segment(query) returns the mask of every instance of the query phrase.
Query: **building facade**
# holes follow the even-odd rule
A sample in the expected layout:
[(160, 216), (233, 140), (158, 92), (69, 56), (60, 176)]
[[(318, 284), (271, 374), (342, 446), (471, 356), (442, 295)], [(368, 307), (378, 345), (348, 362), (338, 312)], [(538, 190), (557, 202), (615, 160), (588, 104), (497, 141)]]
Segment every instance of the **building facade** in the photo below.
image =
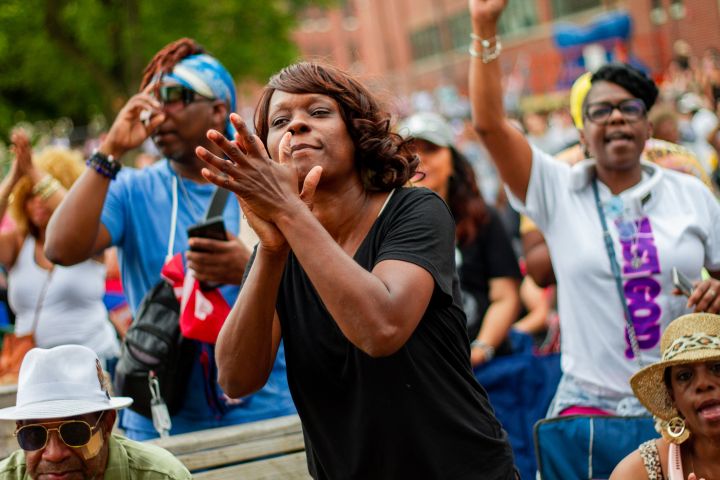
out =
[[(601, 35), (605, 26), (597, 26), (612, 17), (619, 22), (618, 29), (629, 28), (627, 39), (600, 39), (600, 46), (624, 60), (633, 59), (657, 76), (663, 72), (672, 58), (675, 40), (685, 40), (697, 56), (709, 47), (720, 47), (720, 0), (511, 0), (501, 19), (500, 29), (504, 48), (500, 61), (509, 83), (505, 88), (516, 89), (519, 94), (545, 94), (565, 89), (569, 78), (577, 76), (568, 57), (582, 57), (584, 61), (591, 61), (587, 56), (597, 56), (597, 48), (584, 45), (562, 49), (558, 49), (556, 35), (565, 27), (571, 36)], [(295, 39), (304, 58), (328, 61), (359, 75), (376, 87), (400, 95), (435, 88), (439, 85), (453, 85), (461, 94), (467, 91), (468, 52), (470, 22), (466, 0), (341, 0), (339, 6), (331, 9), (308, 9), (302, 17)]]

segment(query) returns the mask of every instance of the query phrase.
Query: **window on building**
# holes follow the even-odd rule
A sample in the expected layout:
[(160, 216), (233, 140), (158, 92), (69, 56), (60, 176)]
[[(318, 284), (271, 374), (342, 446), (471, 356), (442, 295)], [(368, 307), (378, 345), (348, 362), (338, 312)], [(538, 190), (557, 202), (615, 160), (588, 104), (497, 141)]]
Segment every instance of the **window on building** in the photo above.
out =
[(601, 6), (602, 2), (601, 0), (552, 0), (553, 16), (556, 18), (581, 12), (583, 11)]
[(414, 59), (420, 59), (442, 52), (442, 44), (439, 30), (436, 25), (431, 25), (411, 33), (410, 40)]
[(355, 7), (354, 3), (356, 3), (352, 0), (341, 0), (339, 3), (344, 17), (355, 16)]
[(537, 24), (538, 20), (536, 5), (536, 0), (517, 0), (508, 2), (507, 6), (500, 19), (499, 26), (499, 33), (504, 34), (512, 34), (524, 30)]
[(463, 48), (467, 48), (469, 42), (472, 29), (469, 12), (466, 10), (461, 13), (450, 18), (448, 22), (448, 26), (450, 33), (452, 46), (454, 49)]
[(684, 18), (686, 14), (685, 4), (684, 0), (672, 0), (670, 4), (669, 10), (670, 14), (674, 19), (678, 20)]

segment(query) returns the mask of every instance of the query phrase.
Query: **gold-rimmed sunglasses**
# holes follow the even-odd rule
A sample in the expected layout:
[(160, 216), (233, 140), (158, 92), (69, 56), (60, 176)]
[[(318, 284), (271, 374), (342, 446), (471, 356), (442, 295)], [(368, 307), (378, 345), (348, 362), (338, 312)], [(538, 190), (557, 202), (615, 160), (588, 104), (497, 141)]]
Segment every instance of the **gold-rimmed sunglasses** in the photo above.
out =
[(17, 429), (14, 433), (20, 447), (26, 451), (34, 451), (42, 449), (48, 444), (50, 431), (57, 431), (60, 439), (68, 446), (74, 448), (81, 448), (89, 443), (103, 416), (103, 411), (98, 418), (94, 426), (82, 420), (71, 420), (60, 422), (53, 422), (50, 424), (59, 424), (55, 427), (48, 428), (45, 424), (35, 424), (25, 425)]

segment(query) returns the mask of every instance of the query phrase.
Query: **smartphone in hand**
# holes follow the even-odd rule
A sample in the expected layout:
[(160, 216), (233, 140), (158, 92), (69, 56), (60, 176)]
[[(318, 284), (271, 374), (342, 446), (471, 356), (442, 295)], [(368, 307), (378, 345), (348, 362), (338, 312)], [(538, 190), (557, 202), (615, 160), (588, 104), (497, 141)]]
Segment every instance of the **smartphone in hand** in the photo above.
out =
[(689, 297), (692, 293), (694, 288), (692, 282), (674, 266), (672, 269), (672, 278), (674, 286), (680, 290), (685, 296)]
[(187, 231), (188, 233), (188, 237), (198, 237), (224, 241), (227, 240), (227, 235), (224, 223), (222, 217), (218, 216), (207, 220), (207, 221), (189, 227)]
[[(189, 227), (187, 231), (188, 233), (188, 237), (198, 237), (224, 241), (228, 239), (225, 227), (224, 222), (221, 216), (217, 216), (206, 221)], [(200, 288), (204, 290), (215, 288), (221, 285), (220, 283), (200, 282)], [(203, 249), (190, 248), (194, 251), (207, 251)]]

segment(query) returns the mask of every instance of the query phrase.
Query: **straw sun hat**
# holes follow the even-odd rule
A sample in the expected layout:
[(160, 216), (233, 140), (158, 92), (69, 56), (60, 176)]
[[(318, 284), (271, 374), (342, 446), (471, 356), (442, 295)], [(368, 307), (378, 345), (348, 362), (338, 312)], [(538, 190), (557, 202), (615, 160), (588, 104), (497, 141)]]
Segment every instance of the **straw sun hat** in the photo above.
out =
[(644, 368), (631, 377), (630, 382), (635, 395), (640, 401), (653, 415), (667, 421), (679, 414), (674, 407), (664, 380), (664, 372), (669, 366), (720, 360), (720, 315), (704, 313), (696, 313), (682, 316), (673, 321), (663, 333), (661, 341), (662, 360)]

